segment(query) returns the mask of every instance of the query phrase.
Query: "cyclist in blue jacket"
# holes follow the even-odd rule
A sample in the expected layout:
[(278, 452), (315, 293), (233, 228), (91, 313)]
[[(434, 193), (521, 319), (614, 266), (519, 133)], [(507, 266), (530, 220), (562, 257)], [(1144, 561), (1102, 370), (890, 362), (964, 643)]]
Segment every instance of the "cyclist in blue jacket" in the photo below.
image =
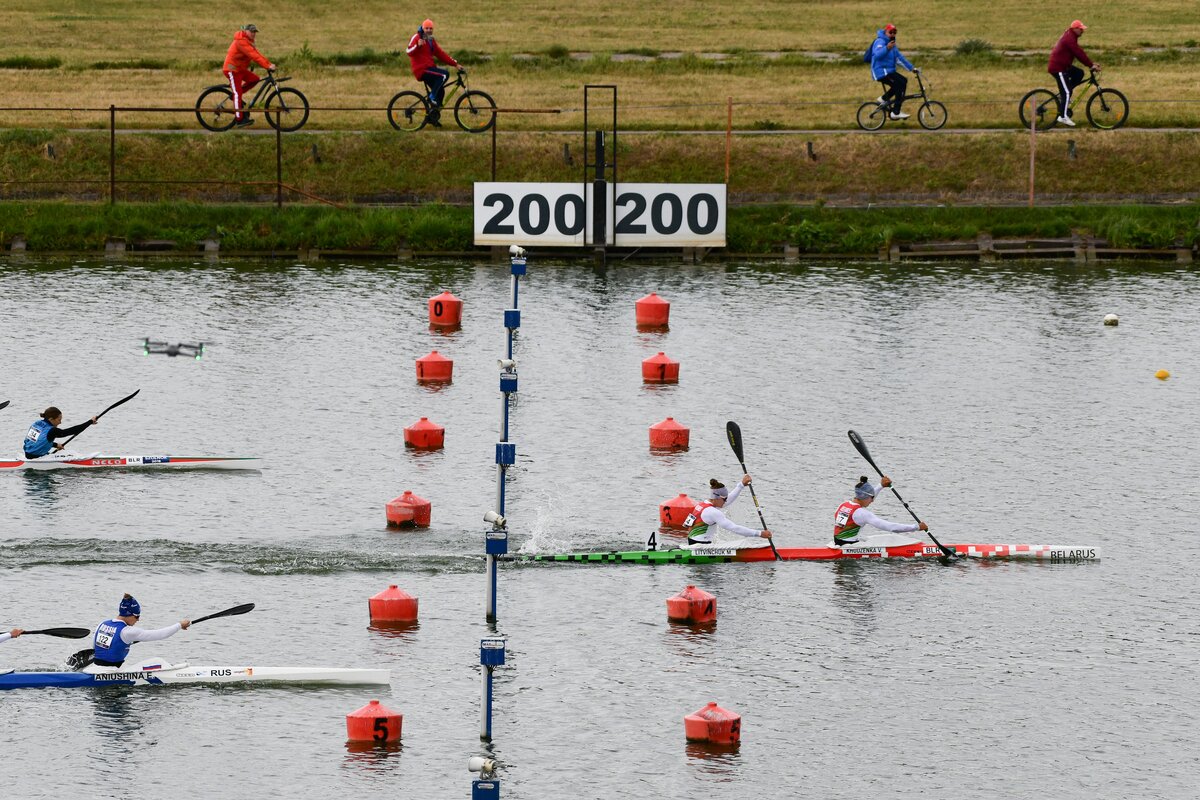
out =
[(882, 83), (887, 91), (878, 100), (879, 104), (893, 103), (889, 117), (892, 121), (906, 119), (911, 115), (903, 113), (901, 109), (907, 92), (907, 78), (897, 72), (897, 62), (914, 73), (920, 72), (905, 58), (896, 45), (897, 27), (889, 23), (877, 32), (876, 39), (872, 46), (870, 59), (872, 78)]

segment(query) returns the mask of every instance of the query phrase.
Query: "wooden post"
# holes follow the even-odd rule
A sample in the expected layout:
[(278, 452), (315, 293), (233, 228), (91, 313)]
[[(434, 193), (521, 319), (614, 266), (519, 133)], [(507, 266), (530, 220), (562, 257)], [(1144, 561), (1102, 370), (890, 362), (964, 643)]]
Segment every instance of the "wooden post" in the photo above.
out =
[(732, 126), (733, 108), (733, 97), (729, 96), (727, 102), (727, 120), (726, 143), (725, 172), (725, 182), (728, 186), (730, 180), (731, 166), (731, 145)]
[(110, 154), (109, 152), (110, 180), (110, 205), (115, 204), (115, 187), (116, 183), (115, 174), (115, 105), (110, 105)]
[(491, 181), (495, 182), (497, 178), (497, 132), (499, 115), (495, 113), (491, 131)]
[[(276, 135), (277, 187), (277, 208), (282, 208), (283, 200), (282, 167), (281, 136), (281, 127), (282, 119), (281, 114), (277, 114), (275, 127)], [(270, 112), (267, 112), (267, 119)]]
[(1028, 207), (1033, 208), (1035, 204), (1035, 175), (1036, 153), (1036, 126), (1037, 122), (1036, 113), (1036, 107), (1034, 99), (1031, 96), (1029, 109), (1030, 129), (1031, 134), (1030, 145), (1029, 188)]

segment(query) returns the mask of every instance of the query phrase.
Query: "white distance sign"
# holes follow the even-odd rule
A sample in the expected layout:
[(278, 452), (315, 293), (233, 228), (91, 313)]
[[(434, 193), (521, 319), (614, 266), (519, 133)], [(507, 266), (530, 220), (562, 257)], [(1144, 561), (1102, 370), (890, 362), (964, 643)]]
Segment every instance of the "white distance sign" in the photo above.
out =
[[(669, 247), (692, 246), (724, 247), (726, 242), (726, 184), (665, 184), (625, 183), (606, 186), (606, 244), (624, 247)], [(575, 183), (481, 182), (474, 184), (474, 242), (478, 245), (508, 245), (587, 246), (596, 243), (593, 228), (593, 203), (594, 185)]]

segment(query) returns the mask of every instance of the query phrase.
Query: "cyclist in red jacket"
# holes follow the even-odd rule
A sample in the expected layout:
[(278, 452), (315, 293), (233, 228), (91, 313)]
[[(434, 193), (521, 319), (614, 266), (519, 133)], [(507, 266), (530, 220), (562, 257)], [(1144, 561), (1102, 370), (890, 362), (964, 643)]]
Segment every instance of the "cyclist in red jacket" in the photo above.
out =
[(1049, 59), (1048, 72), (1054, 75), (1059, 89), (1059, 110), (1058, 123), (1070, 127), (1076, 126), (1068, 115), (1068, 106), (1070, 102), (1072, 89), (1084, 80), (1084, 71), (1073, 65), (1075, 59), (1098, 72), (1101, 68), (1099, 64), (1093, 62), (1079, 44), (1078, 40), (1087, 28), (1081, 20), (1074, 20), (1054, 47)]
[(242, 99), (245, 91), (256, 85), (261, 79), (251, 69), (251, 61), (268, 70), (274, 70), (275, 66), (256, 49), (254, 43), (258, 29), (255, 24), (248, 24), (236, 33), (227, 53), (222, 71), (232, 91), (235, 109), (235, 125), (246, 126), (253, 124), (253, 120), (242, 112)]
[(439, 119), (441, 106), (449, 74), (448, 70), (436, 66), (435, 58), (443, 63), (455, 66), (462, 72), (466, 71), (459, 63), (439, 46), (433, 36), (433, 21), (426, 18), (411, 39), (406, 50), (411, 62), (411, 68), (415, 78), (425, 83), (428, 88), (432, 107), (427, 122), (437, 127), (442, 127)]

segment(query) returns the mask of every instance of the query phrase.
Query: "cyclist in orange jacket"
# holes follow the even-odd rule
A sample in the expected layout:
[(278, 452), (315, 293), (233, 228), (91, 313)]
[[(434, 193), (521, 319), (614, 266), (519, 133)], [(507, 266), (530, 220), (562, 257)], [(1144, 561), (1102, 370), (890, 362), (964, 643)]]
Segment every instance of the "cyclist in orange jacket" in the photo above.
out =
[(253, 120), (242, 111), (242, 99), (245, 91), (253, 87), (260, 81), (260, 77), (251, 70), (252, 61), (272, 72), (275, 68), (275, 64), (271, 62), (258, 51), (254, 44), (258, 28), (253, 24), (248, 24), (242, 29), (236, 32), (226, 56), (222, 71), (232, 91), (235, 109), (235, 125), (246, 126), (253, 124)]
[(435, 58), (443, 63), (455, 66), (462, 72), (466, 71), (459, 63), (439, 46), (433, 36), (433, 21), (426, 18), (411, 39), (406, 50), (411, 62), (411, 68), (415, 78), (427, 85), (432, 108), (426, 122), (440, 128), (440, 111), (449, 74), (448, 70), (436, 66)]

